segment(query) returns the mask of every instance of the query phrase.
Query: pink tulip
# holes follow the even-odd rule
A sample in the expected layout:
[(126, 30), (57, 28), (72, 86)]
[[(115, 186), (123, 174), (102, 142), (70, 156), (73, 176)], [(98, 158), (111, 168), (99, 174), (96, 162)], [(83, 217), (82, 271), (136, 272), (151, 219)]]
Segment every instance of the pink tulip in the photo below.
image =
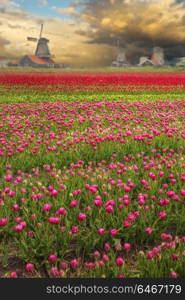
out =
[(116, 259), (116, 263), (118, 267), (122, 267), (125, 263), (124, 259), (121, 257), (117, 257)]
[(28, 272), (33, 272), (35, 268), (34, 264), (30, 263), (27, 263), (25, 267), (25, 270)]

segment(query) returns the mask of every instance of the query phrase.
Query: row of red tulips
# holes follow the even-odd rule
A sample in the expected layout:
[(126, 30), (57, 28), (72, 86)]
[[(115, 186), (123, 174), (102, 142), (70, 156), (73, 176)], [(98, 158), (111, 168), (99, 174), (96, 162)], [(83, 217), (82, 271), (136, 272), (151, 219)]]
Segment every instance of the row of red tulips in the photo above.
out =
[(97, 73), (93, 72), (89, 73), (51, 73), (53, 74), (45, 73), (26, 73), (0, 72), (0, 85), (23, 85), (27, 86), (34, 85), (50, 85), (81, 86), (121, 86), (127, 86), (131, 85), (142, 86), (151, 86), (155, 85), (170, 86), (185, 86), (185, 73), (145, 73), (131, 72), (113, 73), (107, 72)]

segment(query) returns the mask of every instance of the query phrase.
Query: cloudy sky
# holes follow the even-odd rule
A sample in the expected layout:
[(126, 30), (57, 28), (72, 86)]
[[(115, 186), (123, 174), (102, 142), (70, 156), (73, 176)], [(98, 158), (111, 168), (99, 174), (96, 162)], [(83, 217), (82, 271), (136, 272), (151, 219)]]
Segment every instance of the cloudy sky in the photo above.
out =
[(137, 63), (140, 55), (151, 55), (152, 47), (157, 46), (164, 47), (166, 56), (169, 58), (176, 56), (185, 56), (185, 0), (73, 0), (0, 0), (0, 60), (11, 58), (19, 59), (26, 54), (34, 54), (36, 43), (27, 41), (27, 36), (38, 37), (40, 29), (40, 24), (44, 22), (44, 27), (43, 36), (50, 40), (49, 46), (52, 53), (55, 57), (55, 61), (77, 67), (86, 66), (103, 66), (108, 65), (115, 59), (117, 51), (117, 41), (125, 49), (126, 55), (129, 61)]

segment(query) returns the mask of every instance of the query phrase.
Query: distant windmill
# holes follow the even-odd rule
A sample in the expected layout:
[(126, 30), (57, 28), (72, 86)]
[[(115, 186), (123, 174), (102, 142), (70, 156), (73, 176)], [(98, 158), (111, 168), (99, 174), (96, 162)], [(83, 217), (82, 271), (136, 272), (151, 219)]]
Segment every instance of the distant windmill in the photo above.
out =
[(50, 53), (48, 45), (49, 41), (49, 40), (43, 37), (42, 36), (43, 28), (43, 24), (41, 24), (41, 26), (39, 38), (29, 37), (27, 37), (27, 40), (30, 41), (37, 42), (37, 48), (36, 46), (35, 56), (42, 59), (51, 59), (51, 53)]
[(126, 58), (125, 49), (120, 47), (120, 42), (121, 41), (117, 40), (117, 45), (118, 49), (117, 53), (117, 57), (116, 61), (121, 64), (127, 63), (126, 62)]
[(120, 42), (121, 41), (117, 40), (117, 55), (116, 60), (112, 62), (111, 66), (116, 67), (124, 67), (128, 66), (127, 57), (126, 59), (125, 49), (121, 47), (120, 46)]
[(153, 53), (151, 59), (154, 65), (159, 66), (163, 66), (165, 64), (164, 49), (160, 47), (154, 47), (153, 49)]

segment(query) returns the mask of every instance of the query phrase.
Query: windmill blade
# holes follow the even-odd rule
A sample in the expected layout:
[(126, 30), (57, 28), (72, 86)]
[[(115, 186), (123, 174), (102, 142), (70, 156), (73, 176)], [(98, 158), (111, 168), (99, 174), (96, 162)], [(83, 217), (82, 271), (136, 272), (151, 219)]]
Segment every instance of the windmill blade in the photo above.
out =
[(37, 38), (29, 37), (27, 37), (27, 40), (30, 41), (37, 42), (39, 40)]
[(42, 23), (41, 26), (39, 39), (40, 38), (42, 37), (43, 25)]

